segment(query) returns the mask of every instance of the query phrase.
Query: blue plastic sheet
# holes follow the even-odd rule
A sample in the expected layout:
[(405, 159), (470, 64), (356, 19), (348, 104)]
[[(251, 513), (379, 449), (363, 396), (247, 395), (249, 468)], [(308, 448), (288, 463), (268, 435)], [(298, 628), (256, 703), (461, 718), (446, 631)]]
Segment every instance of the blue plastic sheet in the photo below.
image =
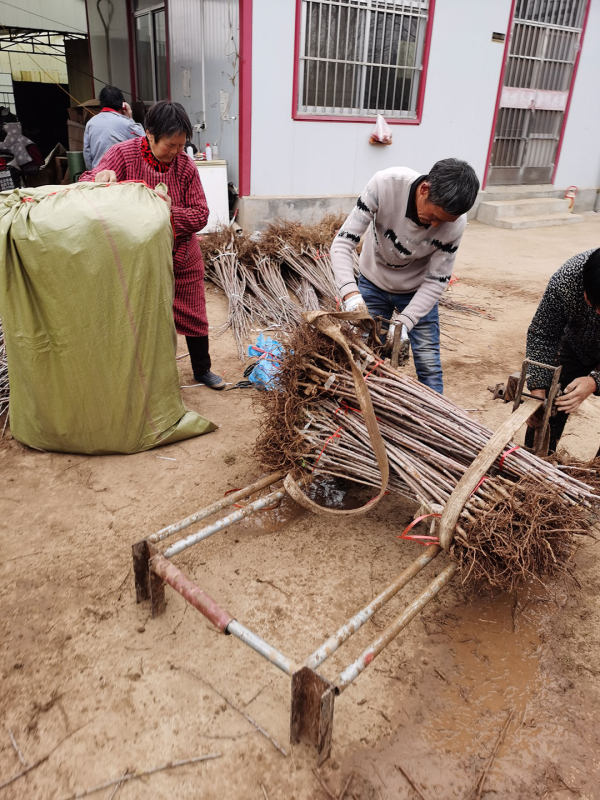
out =
[(257, 388), (267, 390), (272, 390), (277, 388), (277, 377), (283, 355), (283, 349), (282, 344), (260, 332), (255, 344), (248, 347), (248, 355), (254, 357), (259, 357), (255, 366), (248, 376), (248, 380), (255, 384)]

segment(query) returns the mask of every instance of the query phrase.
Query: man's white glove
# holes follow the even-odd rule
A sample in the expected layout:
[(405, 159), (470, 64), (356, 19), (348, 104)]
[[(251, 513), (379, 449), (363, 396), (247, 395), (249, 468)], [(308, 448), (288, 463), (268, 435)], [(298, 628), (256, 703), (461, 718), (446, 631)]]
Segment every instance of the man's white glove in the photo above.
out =
[(388, 329), (386, 340), (384, 344), (384, 351), (390, 358), (393, 367), (400, 366), (408, 362), (410, 349), (410, 342), (408, 332), (406, 326), (401, 320), (396, 310), (392, 315), (391, 323)]
[(343, 300), (343, 310), (349, 312), (355, 311), (359, 311), (368, 313), (367, 307), (361, 294), (357, 292)]

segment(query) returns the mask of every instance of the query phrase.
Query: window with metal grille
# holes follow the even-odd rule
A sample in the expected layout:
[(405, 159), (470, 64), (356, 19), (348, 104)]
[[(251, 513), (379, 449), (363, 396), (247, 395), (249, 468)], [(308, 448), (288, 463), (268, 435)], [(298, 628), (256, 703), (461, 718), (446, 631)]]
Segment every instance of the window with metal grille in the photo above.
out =
[(163, 1), (149, 0), (134, 0), (134, 17), (136, 62), (136, 86), (138, 99), (149, 103), (168, 98), (167, 65), (167, 47), (165, 5)]
[(419, 112), (428, 26), (434, 0), (298, 0), (300, 14), (297, 47), (298, 61), (295, 111), (297, 116), (371, 117), (378, 112), (389, 118), (416, 120)]

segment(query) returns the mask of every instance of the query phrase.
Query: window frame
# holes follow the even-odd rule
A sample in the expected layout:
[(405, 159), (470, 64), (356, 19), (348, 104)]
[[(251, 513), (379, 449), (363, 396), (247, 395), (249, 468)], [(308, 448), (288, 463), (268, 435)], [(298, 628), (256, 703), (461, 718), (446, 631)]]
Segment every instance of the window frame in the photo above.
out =
[[(344, 122), (373, 123), (377, 112), (373, 112), (369, 115), (359, 114), (335, 113), (319, 114), (299, 111), (300, 99), (300, 75), (303, 68), (301, 60), (301, 52), (303, 45), (301, 41), (303, 0), (296, 0), (296, 12), (293, 81), (292, 104), (292, 119), (300, 121), (323, 122)], [(424, 38), (421, 77), (417, 93), (416, 112), (414, 117), (391, 117), (384, 113), (387, 123), (393, 125), (416, 125), (421, 124), (423, 109), (435, 7), (435, 0), (428, 0), (429, 4), (427, 21)]]
[[(166, 99), (170, 97), (169, 51), (168, 34), (168, 13), (167, 0), (155, 0), (144, 5), (136, 10), (136, 0), (131, 0), (131, 9), (130, 14), (134, 72), (135, 82), (135, 93), (136, 99), (141, 100), (149, 106), (161, 99)], [(151, 39), (150, 56), (152, 68), (151, 80), (153, 98), (143, 98), (140, 93), (137, 30), (137, 20), (148, 16), (152, 35)], [(165, 41), (165, 72), (164, 76), (166, 93), (164, 97), (159, 97), (159, 83), (157, 69), (156, 36), (157, 38), (156, 13), (163, 13)]]

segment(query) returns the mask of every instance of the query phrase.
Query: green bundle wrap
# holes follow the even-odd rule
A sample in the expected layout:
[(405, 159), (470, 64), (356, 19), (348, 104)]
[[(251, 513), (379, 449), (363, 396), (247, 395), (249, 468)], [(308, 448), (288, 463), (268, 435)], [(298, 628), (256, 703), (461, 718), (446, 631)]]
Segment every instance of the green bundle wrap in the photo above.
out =
[(215, 430), (215, 425), (182, 405), (176, 361), (176, 335), (173, 318), (172, 232), (167, 204), (143, 183), (129, 182), (113, 185), (87, 183), (22, 189), (0, 194), (0, 314), (4, 329), (10, 384), (10, 423), (13, 436), (26, 445), (43, 450), (97, 454), (137, 452)]

